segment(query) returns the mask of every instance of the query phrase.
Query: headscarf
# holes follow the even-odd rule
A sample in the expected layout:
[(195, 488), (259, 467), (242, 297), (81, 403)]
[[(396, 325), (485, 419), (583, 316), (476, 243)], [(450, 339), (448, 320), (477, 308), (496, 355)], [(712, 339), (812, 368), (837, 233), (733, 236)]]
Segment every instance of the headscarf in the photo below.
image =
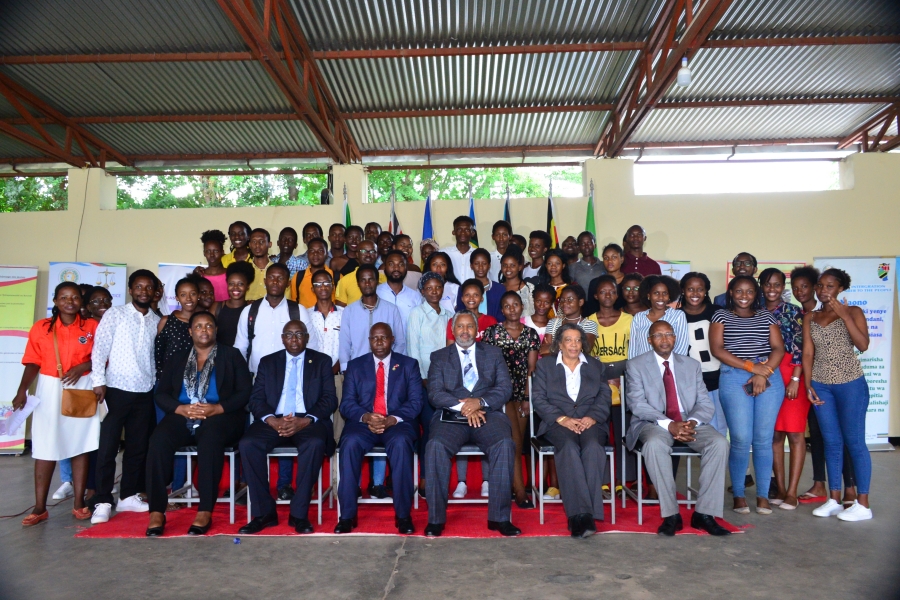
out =
[(184, 371), (184, 383), (185, 391), (192, 404), (205, 402), (206, 395), (208, 390), (210, 376), (214, 367), (217, 351), (217, 344), (212, 347), (202, 370), (198, 372), (197, 355), (196, 348), (192, 346)]
[(440, 281), (443, 285), (445, 282), (443, 277), (439, 274), (432, 271), (428, 271), (423, 273), (417, 284), (418, 290), (422, 292), (426, 283), (431, 280), (436, 279)]

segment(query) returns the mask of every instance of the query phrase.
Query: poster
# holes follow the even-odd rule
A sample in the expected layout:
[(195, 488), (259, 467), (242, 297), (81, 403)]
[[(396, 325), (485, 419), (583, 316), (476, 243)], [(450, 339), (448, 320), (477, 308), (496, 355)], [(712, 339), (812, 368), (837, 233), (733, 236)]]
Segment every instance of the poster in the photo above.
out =
[[(12, 413), (12, 400), (17, 392), (24, 368), (21, 361), (27, 343), (28, 333), (34, 322), (38, 267), (0, 266), (0, 420), (6, 420)], [(24, 450), (25, 428), (24, 422), (19, 429), (7, 435), (0, 436), (0, 454), (19, 454)]]
[(127, 284), (126, 265), (118, 263), (55, 262), (50, 262), (49, 267), (49, 278), (47, 308), (46, 316), (51, 317), (52, 301), (55, 286), (64, 281), (70, 281), (80, 284), (87, 284), (93, 286), (100, 286), (108, 289), (112, 297), (112, 306), (125, 305), (127, 292)]
[(892, 330), (893, 311), (895, 298), (896, 266), (897, 260), (893, 257), (859, 257), (855, 258), (814, 258), (814, 266), (822, 271), (832, 267), (844, 270), (851, 277), (851, 287), (840, 296), (850, 304), (862, 308), (867, 320), (870, 339), (868, 350), (863, 353), (857, 352), (869, 388), (870, 398), (866, 420), (866, 442), (870, 449), (892, 449), (888, 443)]
[(691, 271), (691, 265), (690, 261), (656, 261), (660, 267), (662, 275), (673, 277), (676, 281), (680, 282), (683, 276)]
[[(785, 285), (785, 290), (782, 296), (784, 302), (788, 303), (792, 303), (799, 306), (799, 304), (793, 297), (791, 290), (790, 272), (797, 267), (805, 266), (807, 262), (801, 261), (759, 261), (757, 267), (756, 277), (766, 269), (771, 268), (776, 268), (782, 271), (785, 275), (786, 284)], [(726, 290), (728, 284), (734, 277), (732, 270), (732, 261), (726, 262)]]
[(193, 264), (165, 263), (159, 263), (157, 275), (163, 284), (165, 292), (165, 302), (160, 302), (159, 308), (164, 315), (170, 314), (179, 308), (178, 302), (175, 297), (175, 286), (177, 282), (195, 269), (199, 265)]

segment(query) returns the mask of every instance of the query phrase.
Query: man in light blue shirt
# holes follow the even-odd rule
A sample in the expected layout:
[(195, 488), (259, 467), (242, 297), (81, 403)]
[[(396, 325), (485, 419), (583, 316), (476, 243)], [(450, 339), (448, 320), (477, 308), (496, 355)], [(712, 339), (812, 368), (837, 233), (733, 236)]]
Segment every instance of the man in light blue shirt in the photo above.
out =
[(362, 295), (360, 299), (352, 303), (344, 309), (339, 337), (339, 358), (342, 371), (346, 370), (349, 361), (369, 352), (370, 348), (368, 339), (371, 326), (380, 322), (388, 324), (394, 333), (393, 351), (406, 354), (406, 337), (400, 313), (396, 306), (380, 299), (376, 292), (378, 284), (378, 270), (372, 265), (361, 265), (355, 274)]
[(407, 330), (410, 311), (423, 302), (421, 293), (403, 285), (407, 274), (407, 260), (405, 254), (398, 250), (391, 250), (384, 257), (385, 265), (384, 272), (388, 281), (378, 285), (376, 291), (378, 297), (383, 300), (396, 306), (400, 313), (403, 329)]

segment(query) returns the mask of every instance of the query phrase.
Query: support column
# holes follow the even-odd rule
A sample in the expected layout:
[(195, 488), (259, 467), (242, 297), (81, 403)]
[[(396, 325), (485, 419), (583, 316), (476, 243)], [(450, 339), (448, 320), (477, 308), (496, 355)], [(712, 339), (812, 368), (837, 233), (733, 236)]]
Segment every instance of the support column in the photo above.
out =
[(68, 170), (68, 211), (73, 212), (79, 212), (83, 210), (116, 210), (117, 204), (117, 178), (100, 168), (73, 168)]
[(351, 213), (359, 213), (358, 208), (367, 201), (368, 193), (368, 185), (367, 172), (362, 164), (348, 164), (344, 165), (332, 164), (333, 191), (336, 204), (342, 205), (344, 186), (346, 186)]

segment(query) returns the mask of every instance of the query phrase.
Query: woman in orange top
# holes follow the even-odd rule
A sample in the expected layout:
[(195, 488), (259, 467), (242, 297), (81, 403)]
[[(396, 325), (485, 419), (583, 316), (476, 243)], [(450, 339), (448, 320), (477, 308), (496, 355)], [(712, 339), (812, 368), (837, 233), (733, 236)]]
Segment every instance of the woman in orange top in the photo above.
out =
[[(35, 394), (40, 400), (33, 413), (32, 428), (32, 454), (35, 461), (35, 507), (31, 514), (22, 521), (24, 526), (34, 525), (48, 518), (46, 503), (50, 485), (57, 461), (71, 457), (75, 493), (73, 515), (78, 519), (88, 519), (92, 515), (83, 502), (89, 461), (88, 453), (98, 449), (100, 423), (99, 412), (89, 419), (61, 416), (62, 388), (90, 390), (91, 353), (98, 320), (81, 318), (82, 296), (77, 284), (64, 281), (55, 288), (53, 303), (52, 318), (39, 320), (31, 329), (22, 362), (25, 368), (17, 393), (12, 403), (15, 410), (20, 410), (26, 405), (26, 391), (37, 376), (38, 381)], [(54, 347), (54, 335), (56, 336), (63, 375), (60, 379)]]

